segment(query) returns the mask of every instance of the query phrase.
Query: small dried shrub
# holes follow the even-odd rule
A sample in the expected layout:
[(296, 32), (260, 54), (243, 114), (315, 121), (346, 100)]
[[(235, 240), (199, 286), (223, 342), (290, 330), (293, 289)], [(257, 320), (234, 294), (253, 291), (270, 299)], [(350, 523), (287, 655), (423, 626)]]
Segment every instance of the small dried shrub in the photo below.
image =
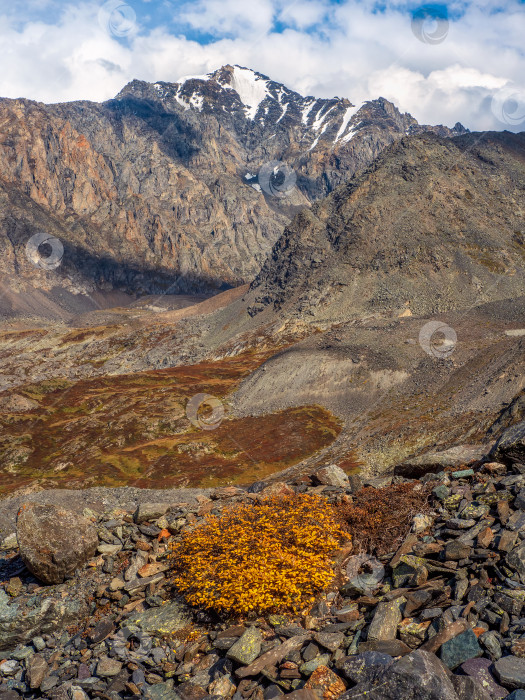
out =
[(429, 489), (419, 484), (405, 483), (378, 489), (367, 487), (362, 489), (354, 496), (353, 503), (340, 506), (340, 513), (343, 519), (347, 524), (356, 551), (364, 551), (378, 555), (385, 554), (397, 548), (408, 533), (414, 516), (419, 513), (423, 513), (429, 510)]
[(317, 593), (324, 589), (333, 578), (332, 556), (340, 543), (349, 537), (342, 528), (335, 510), (320, 497), (307, 495), (275, 496), (254, 504), (236, 504), (219, 516), (208, 516), (206, 524), (183, 534), (181, 540), (173, 544), (170, 558), (173, 562), (173, 582), (190, 604), (220, 613), (237, 614), (298, 611), (313, 602)]

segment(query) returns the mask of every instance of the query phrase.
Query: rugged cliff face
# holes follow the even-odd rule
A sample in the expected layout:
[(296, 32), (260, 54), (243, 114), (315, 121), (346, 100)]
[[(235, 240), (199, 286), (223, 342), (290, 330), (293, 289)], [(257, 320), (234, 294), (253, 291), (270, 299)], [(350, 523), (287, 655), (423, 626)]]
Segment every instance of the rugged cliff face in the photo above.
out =
[(469, 308), (487, 302), (525, 295), (525, 230), (523, 217), (525, 170), (525, 134), (504, 133), (472, 134), (446, 139), (430, 134), (405, 139), (393, 145), (363, 173), (308, 210), (301, 212), (284, 232), (250, 290), (250, 313), (255, 314), (269, 307), (286, 315), (335, 322), (374, 315), (395, 316), (422, 315), (457, 308)]
[[(298, 209), (321, 197), (371, 163), (386, 146), (405, 135), (430, 130), (449, 137), (464, 128), (424, 127), (383, 99), (353, 106), (348, 99), (303, 97), (251, 70), (227, 66), (207, 76), (183, 79), (176, 84), (131, 82), (115, 99), (103, 104), (85, 102), (45, 105), (25, 100), (0, 100), (0, 274), (10, 277), (11, 289), (24, 290), (28, 284), (50, 292), (65, 288), (73, 293), (115, 288), (134, 293), (169, 291), (176, 293), (217, 289), (253, 279), (288, 221)], [(26, 243), (38, 231), (61, 240), (64, 250), (58, 266), (48, 269), (26, 255)]]

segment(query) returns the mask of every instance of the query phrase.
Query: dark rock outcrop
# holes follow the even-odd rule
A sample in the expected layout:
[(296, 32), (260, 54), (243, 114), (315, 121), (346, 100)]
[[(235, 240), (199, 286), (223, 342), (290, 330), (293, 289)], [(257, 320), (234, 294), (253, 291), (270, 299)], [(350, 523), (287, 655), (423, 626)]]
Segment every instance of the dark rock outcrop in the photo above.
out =
[(490, 457), (496, 461), (517, 462), (525, 464), (525, 421), (522, 421), (506, 429), (501, 436), (490, 453)]
[(341, 700), (352, 700), (365, 697), (371, 700), (417, 700), (458, 700), (454, 687), (445, 667), (435, 655), (424, 651), (414, 651), (387, 668), (372, 684), (365, 682), (356, 686), (341, 696)]

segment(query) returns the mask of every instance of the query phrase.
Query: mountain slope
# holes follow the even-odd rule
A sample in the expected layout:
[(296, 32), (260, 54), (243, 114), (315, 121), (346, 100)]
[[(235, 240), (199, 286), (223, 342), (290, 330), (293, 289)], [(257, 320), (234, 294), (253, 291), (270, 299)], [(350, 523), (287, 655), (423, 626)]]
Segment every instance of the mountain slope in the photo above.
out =
[[(294, 212), (324, 195), (372, 162), (391, 142), (406, 135), (428, 130), (450, 137), (464, 128), (424, 127), (382, 98), (356, 107), (346, 99), (322, 100), (301, 96), (251, 70), (226, 66), (207, 76), (184, 79), (175, 84), (132, 81), (114, 100), (101, 104), (86, 102), (46, 105), (24, 100), (0, 99), (0, 275), (10, 276), (16, 289), (64, 287), (75, 293), (107, 288), (136, 293), (167, 291), (174, 293), (212, 290), (251, 281)], [(35, 268), (24, 254), (26, 241), (40, 230), (61, 240), (65, 250), (61, 265), (52, 271)], [(286, 162), (291, 182), (281, 183), (273, 176), (275, 160)], [(262, 166), (266, 166), (266, 180), (257, 177)]]
[(391, 147), (363, 173), (308, 210), (300, 213), (280, 238), (261, 272), (251, 286), (248, 302), (252, 315), (270, 307), (284, 314), (333, 322), (375, 314), (387, 316), (420, 315), (523, 295), (525, 291), (525, 228), (523, 216), (525, 200), (525, 134), (474, 134), (445, 139), (430, 134), (404, 139)]
[[(213, 472), (214, 478), (241, 481), (254, 465), (267, 476), (285, 465), (298, 474), (318, 463), (365, 464), (368, 471), (383, 471), (425, 451), (484, 441), (488, 429), (492, 439), (523, 414), (525, 344), (524, 205), (525, 135), (500, 134), (465, 135), (447, 140), (429, 133), (406, 138), (388, 148), (376, 163), (312, 207), (299, 213), (280, 239), (253, 285), (229, 291), (190, 307), (161, 312), (159, 304), (89, 314), (70, 326), (11, 321), (0, 332), (0, 355), (3, 371), (0, 386), (0, 474), (10, 489), (42, 478), (48, 485), (88, 478), (95, 483), (169, 484), (181, 479), (195, 483)], [(223, 429), (206, 438), (183, 411), (191, 400), (204, 394), (222, 398), (226, 414)], [(447, 346), (420, 334), (428, 323), (448, 329)], [(84, 471), (75, 455), (83, 455)]]

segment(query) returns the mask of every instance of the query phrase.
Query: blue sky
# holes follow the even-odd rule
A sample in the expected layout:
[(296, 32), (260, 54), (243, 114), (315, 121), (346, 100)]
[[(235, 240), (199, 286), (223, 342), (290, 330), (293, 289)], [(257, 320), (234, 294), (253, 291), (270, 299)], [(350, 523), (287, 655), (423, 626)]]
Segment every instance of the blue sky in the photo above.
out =
[(421, 122), (453, 124), (459, 120), (472, 129), (525, 130), (525, 3), (516, 1), (481, 0), (438, 4), (344, 0), (122, 0), (67, 2), (63, 0), (11, 0), (0, 5), (0, 59), (4, 68), (0, 77), (0, 96), (25, 97), (50, 102), (78, 99), (104, 100), (113, 96), (131, 79), (176, 81), (182, 75), (205, 73), (227, 63), (236, 63), (256, 69), (300, 92), (323, 97), (345, 96), (355, 103), (383, 95), (411, 113)]

